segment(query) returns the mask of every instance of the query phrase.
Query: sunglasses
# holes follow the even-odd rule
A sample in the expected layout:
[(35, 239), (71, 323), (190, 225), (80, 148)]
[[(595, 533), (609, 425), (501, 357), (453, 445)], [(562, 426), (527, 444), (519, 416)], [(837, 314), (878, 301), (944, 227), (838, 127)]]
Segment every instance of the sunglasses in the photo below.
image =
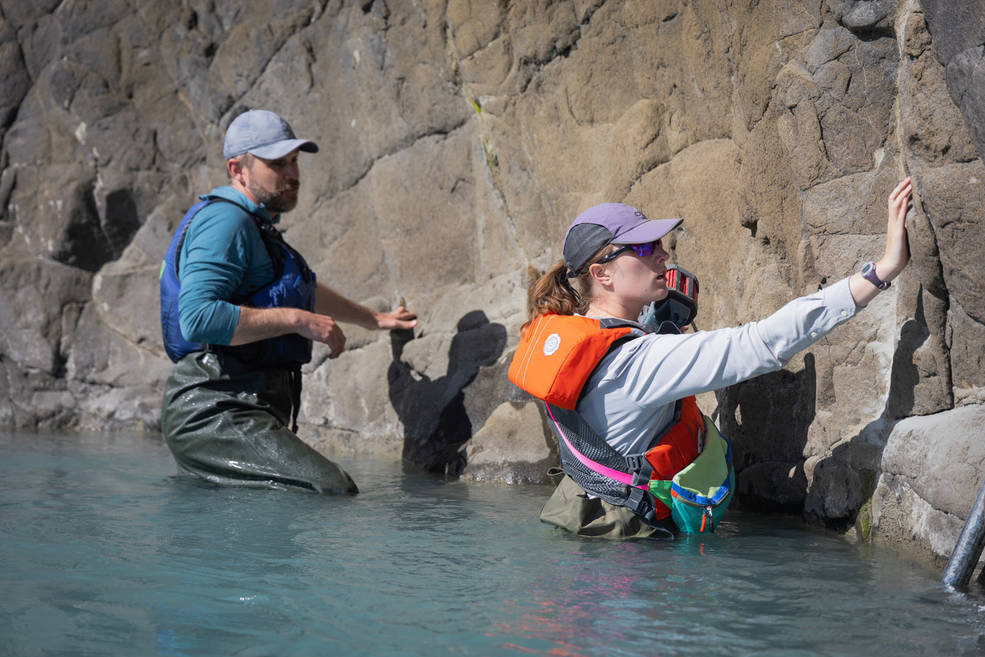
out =
[(626, 251), (632, 251), (638, 257), (646, 257), (652, 255), (656, 248), (661, 245), (661, 240), (642, 244), (625, 245), (600, 259), (596, 262), (600, 265), (611, 261)]

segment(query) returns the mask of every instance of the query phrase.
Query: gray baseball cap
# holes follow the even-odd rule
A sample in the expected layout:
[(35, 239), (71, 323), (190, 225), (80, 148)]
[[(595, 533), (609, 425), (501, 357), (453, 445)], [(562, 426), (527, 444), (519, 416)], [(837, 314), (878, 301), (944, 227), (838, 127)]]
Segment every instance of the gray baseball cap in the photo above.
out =
[(650, 220), (639, 210), (631, 206), (619, 203), (604, 203), (590, 208), (579, 215), (568, 228), (563, 245), (563, 258), (571, 276), (575, 276), (599, 250), (610, 244), (627, 245), (648, 243), (658, 240), (681, 224), (684, 219), (676, 218)]
[(225, 136), (223, 155), (227, 159), (246, 153), (268, 160), (278, 159), (299, 148), (303, 151), (313, 153), (318, 152), (318, 147), (313, 141), (297, 138), (289, 124), (281, 116), (266, 110), (250, 110), (239, 115), (229, 124)]

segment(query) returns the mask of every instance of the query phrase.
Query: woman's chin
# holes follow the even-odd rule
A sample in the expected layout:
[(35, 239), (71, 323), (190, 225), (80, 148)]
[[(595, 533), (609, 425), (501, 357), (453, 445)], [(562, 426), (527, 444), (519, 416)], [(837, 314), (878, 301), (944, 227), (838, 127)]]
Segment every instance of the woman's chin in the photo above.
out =
[(668, 290), (665, 286), (663, 289), (659, 290), (655, 293), (650, 301), (655, 302), (661, 301), (667, 298), (668, 294)]

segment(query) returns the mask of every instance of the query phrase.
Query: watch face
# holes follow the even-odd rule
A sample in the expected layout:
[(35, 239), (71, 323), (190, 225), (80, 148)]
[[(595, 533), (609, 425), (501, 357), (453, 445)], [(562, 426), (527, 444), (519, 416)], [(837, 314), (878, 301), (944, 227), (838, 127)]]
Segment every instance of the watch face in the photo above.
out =
[(883, 290), (889, 287), (889, 284), (879, 279), (875, 272), (874, 263), (869, 262), (864, 264), (860, 272), (863, 277), (878, 288), (878, 289)]

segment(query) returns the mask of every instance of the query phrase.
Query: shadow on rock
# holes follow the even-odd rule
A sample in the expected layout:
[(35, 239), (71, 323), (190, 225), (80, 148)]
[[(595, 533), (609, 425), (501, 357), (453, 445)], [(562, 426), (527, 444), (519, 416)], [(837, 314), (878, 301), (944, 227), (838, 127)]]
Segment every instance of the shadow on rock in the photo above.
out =
[(814, 356), (809, 353), (804, 356), (804, 368), (796, 373), (785, 370), (769, 373), (717, 392), (717, 421), (723, 433), (732, 441), (737, 485), (735, 508), (800, 513), (807, 491), (803, 452), (808, 438), (808, 430), (816, 415), (817, 374)]
[(880, 417), (867, 424), (859, 433), (835, 447), (829, 455), (819, 460), (813, 469), (813, 484), (804, 505), (804, 516), (810, 522), (843, 532), (853, 525), (858, 526), (863, 537), (868, 537), (870, 518), (858, 518), (875, 491), (881, 470), (882, 455), (889, 437), (896, 425), (914, 411), (921, 374), (915, 362), (915, 354), (931, 336), (923, 311), (923, 303), (918, 303), (915, 319), (908, 319), (900, 328), (900, 336), (893, 356), (889, 389), (885, 407)]
[(391, 331), (391, 341), (393, 360), (388, 369), (388, 380), (390, 400), (404, 427), (403, 461), (431, 472), (459, 476), (466, 466), (464, 446), (472, 436), (473, 427), (465, 406), (465, 388), (471, 384), (482, 367), (494, 364), (505, 349), (507, 329), (499, 323), (491, 323), (483, 311), (471, 311), (460, 318), (449, 348), (447, 374), (433, 380), (412, 368), (403, 358), (404, 346), (414, 338), (412, 330)]
[(917, 350), (931, 335), (924, 322), (913, 319), (905, 321), (900, 330), (900, 338), (894, 353), (891, 370), (892, 374), (885, 415), (891, 419), (907, 417), (913, 411), (916, 396), (915, 391), (921, 379), (919, 370), (914, 362), (914, 356)]

